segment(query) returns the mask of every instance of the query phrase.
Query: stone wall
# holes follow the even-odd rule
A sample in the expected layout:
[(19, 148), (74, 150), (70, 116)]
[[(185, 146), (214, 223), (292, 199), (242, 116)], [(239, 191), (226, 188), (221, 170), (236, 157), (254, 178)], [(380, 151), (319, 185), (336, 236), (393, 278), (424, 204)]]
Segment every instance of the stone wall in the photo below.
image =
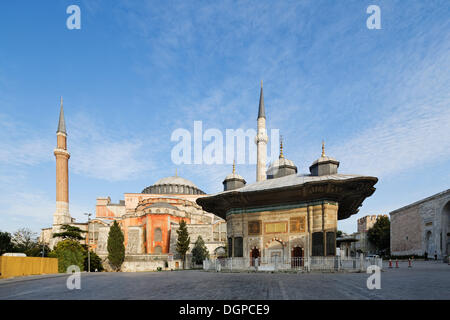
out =
[[(324, 255), (326, 250), (326, 233), (331, 232), (335, 234), (337, 226), (337, 218), (338, 204), (326, 201), (307, 204), (301, 204), (296, 208), (283, 209), (283, 207), (252, 209), (239, 212), (238, 210), (230, 212), (227, 218), (227, 229), (228, 237), (232, 239), (233, 257), (238, 257), (234, 251), (236, 244), (236, 240), (241, 241), (240, 238), (243, 238), (243, 258), (250, 258), (252, 254), (258, 250), (260, 255), (265, 258), (270, 258), (277, 255), (281, 258), (291, 258), (294, 248), (299, 247), (302, 249), (302, 256), (306, 257), (312, 255), (312, 247), (311, 234), (316, 233), (320, 236), (323, 243), (320, 249), (322, 255)], [(334, 240), (330, 251), (335, 251), (336, 244)]]
[(440, 258), (450, 255), (450, 236), (448, 235), (450, 231), (449, 221), (450, 213), (450, 189), (419, 201), (396, 210), (390, 213), (391, 225), (391, 254), (396, 255), (408, 255), (412, 254), (423, 255), (426, 251), (429, 256), (434, 256), (435, 252)]
[(423, 253), (422, 246), (422, 220), (419, 213), (419, 206), (414, 206), (396, 214), (391, 217), (391, 252), (398, 255), (421, 254)]

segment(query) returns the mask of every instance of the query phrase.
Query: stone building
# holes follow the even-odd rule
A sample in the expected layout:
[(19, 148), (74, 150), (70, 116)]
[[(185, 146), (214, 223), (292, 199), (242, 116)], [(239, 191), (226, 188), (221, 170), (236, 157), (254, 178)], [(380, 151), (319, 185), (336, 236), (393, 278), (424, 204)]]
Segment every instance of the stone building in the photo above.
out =
[(357, 220), (357, 232), (360, 233), (364, 232), (368, 232), (369, 229), (373, 227), (373, 226), (376, 222), (378, 217), (380, 216), (384, 216), (387, 217), (387, 215), (367, 215)]
[[(265, 172), (265, 145), (266, 139), (263, 135), (265, 128), (265, 117), (262, 87), (257, 121), (258, 135), (255, 140), (258, 150), (256, 180), (254, 184), (229, 185), (224, 180), (224, 192), (198, 198), (197, 203), (205, 210), (227, 220), (228, 252), (229, 257), (238, 258), (251, 265), (257, 257), (260, 262), (281, 261), (288, 261), (292, 258), (334, 256), (336, 249), (336, 241), (337, 221), (357, 213), (365, 198), (373, 194), (375, 190), (374, 186), (378, 180), (376, 177), (342, 174), (338, 173), (339, 161), (326, 155), (322, 144), (322, 156), (311, 164), (309, 174), (297, 174), (297, 168), (292, 161), (285, 159), (281, 143), (279, 160), (271, 164)], [(262, 177), (261, 168), (264, 168), (264, 177)]]
[(198, 236), (202, 237), (209, 252), (213, 258), (224, 251), (226, 236), (226, 225), (224, 220), (210, 213), (204, 212), (194, 200), (206, 194), (190, 181), (178, 176), (173, 176), (158, 180), (155, 184), (146, 188), (140, 193), (124, 193), (124, 200), (116, 204), (111, 203), (110, 198), (97, 198), (96, 213), (95, 219), (91, 220), (91, 245), (101, 257), (107, 257), (107, 240), (111, 221), (117, 220), (124, 233), (126, 253), (126, 258), (121, 270), (126, 271), (140, 271), (153, 270), (158, 267), (175, 269), (181, 267), (182, 262), (176, 251), (177, 230), (182, 219), (186, 222), (191, 241), (191, 245), (186, 263), (190, 262), (190, 252)]
[(367, 215), (357, 220), (357, 229), (358, 231), (349, 235), (344, 235), (337, 239), (337, 243), (340, 250), (340, 257), (358, 257), (361, 255), (375, 254), (377, 253), (374, 244), (371, 243), (368, 238), (368, 233), (369, 229), (373, 227), (379, 216), (387, 217), (387, 215)]
[(438, 258), (445, 258), (449, 256), (450, 252), (450, 189), (447, 190), (390, 212), (391, 226), (391, 254), (396, 255), (424, 255), (426, 251), (429, 257), (433, 256), (437, 254)]
[(145, 271), (154, 270), (159, 267), (175, 269), (181, 267), (181, 261), (176, 251), (177, 230), (182, 219), (186, 222), (191, 241), (186, 261), (188, 266), (190, 261), (190, 252), (198, 236), (202, 237), (212, 258), (225, 253), (226, 229), (225, 220), (213, 214), (204, 211), (196, 202), (198, 198), (207, 195), (192, 182), (177, 175), (160, 179), (154, 184), (146, 188), (140, 193), (124, 193), (124, 200), (112, 204), (109, 197), (97, 197), (95, 217), (84, 223), (78, 223), (70, 216), (69, 207), (69, 189), (68, 162), (70, 155), (67, 150), (67, 137), (62, 100), (57, 133), (57, 147), (54, 152), (56, 159), (56, 207), (52, 227), (42, 229), (40, 240), (53, 248), (61, 238), (53, 238), (53, 234), (61, 231), (61, 227), (66, 224), (78, 227), (85, 232), (86, 237), (80, 243), (86, 244), (101, 257), (107, 259), (107, 242), (109, 231), (114, 220), (118, 222), (124, 234), (124, 243), (126, 250), (125, 262), (122, 267), (122, 271)]

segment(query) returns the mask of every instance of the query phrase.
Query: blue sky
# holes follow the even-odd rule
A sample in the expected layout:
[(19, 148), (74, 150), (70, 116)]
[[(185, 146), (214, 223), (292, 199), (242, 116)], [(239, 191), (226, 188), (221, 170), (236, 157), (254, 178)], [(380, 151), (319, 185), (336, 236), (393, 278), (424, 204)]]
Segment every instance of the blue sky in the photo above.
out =
[[(192, 130), (195, 119), (203, 122), (203, 127), (220, 129), (255, 128), (260, 82), (263, 78), (268, 129), (279, 129), (284, 138), (284, 155), (295, 162), (300, 172), (307, 173), (309, 165), (320, 155), (322, 138), (326, 141), (326, 153), (341, 161), (340, 172), (378, 176), (375, 194), (365, 201), (358, 214), (339, 223), (339, 229), (349, 232), (356, 231), (356, 219), (368, 214), (381, 214), (447, 189), (450, 184), (450, 5), (449, 1), (324, 1), (73, 1), (3, 1), (0, 5), (0, 229), (12, 232), (21, 227), (28, 227), (36, 231), (51, 225), (55, 204), (55, 161), (53, 153), (59, 109), (59, 97), (63, 95), (70, 153), (70, 211), (77, 221), (84, 221), (83, 212), (95, 212), (95, 197), (110, 196), (115, 203), (127, 192), (138, 192), (163, 177), (178, 174), (194, 182), (207, 193), (221, 191), (223, 178), (231, 171), (231, 165), (174, 165), (171, 160), (171, 133), (178, 128)], [(81, 30), (68, 30), (66, 8), (73, 3), (81, 7)], [(381, 30), (368, 30), (366, 9), (371, 3), (381, 7)], [(236, 170), (250, 183), (255, 181), (255, 165), (239, 165)]]

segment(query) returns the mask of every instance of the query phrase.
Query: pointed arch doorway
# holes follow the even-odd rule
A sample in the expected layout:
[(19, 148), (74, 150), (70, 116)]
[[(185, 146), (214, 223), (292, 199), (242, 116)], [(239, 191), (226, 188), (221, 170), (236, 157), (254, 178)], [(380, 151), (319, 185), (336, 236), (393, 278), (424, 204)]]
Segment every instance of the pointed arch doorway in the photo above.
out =
[(303, 248), (299, 246), (296, 246), (292, 248), (291, 253), (291, 267), (294, 268), (303, 266), (304, 250)]

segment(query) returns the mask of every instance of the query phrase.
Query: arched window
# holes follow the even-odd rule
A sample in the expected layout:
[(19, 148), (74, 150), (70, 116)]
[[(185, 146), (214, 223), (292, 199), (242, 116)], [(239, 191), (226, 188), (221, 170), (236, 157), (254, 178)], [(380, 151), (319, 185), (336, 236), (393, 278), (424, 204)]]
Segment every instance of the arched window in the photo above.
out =
[(162, 230), (160, 228), (156, 228), (154, 231), (154, 241), (162, 241)]

